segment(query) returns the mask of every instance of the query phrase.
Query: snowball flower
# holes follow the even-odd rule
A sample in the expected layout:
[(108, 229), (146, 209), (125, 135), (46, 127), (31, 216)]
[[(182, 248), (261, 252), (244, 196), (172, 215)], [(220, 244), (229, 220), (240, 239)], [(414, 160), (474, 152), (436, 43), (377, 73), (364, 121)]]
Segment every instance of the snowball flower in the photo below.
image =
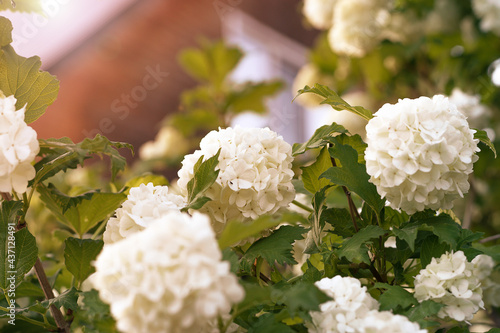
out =
[(486, 306), (500, 307), (500, 272), (493, 270), (495, 263), (491, 256), (486, 255), (482, 254), (477, 256), (472, 260), (472, 264), (474, 264), (474, 275), (479, 279), (483, 293), (483, 300)]
[(243, 220), (256, 218), (261, 215), (274, 213), (281, 207), (285, 207), (295, 198), (295, 192), (291, 181), (293, 176), (291, 146), (274, 132), (267, 128), (262, 129), (252, 128), (237, 128), (228, 128), (210, 132), (200, 142), (200, 149), (191, 154), (186, 156), (178, 173), (179, 178), (178, 185), (183, 195), (187, 195), (187, 184), (193, 177), (193, 167), (200, 157), (204, 155), (204, 160), (213, 156), (221, 149), (217, 167), (220, 171), (217, 180), (204, 194), (213, 200), (205, 204), (199, 211), (208, 213), (213, 219), (216, 234), (221, 231), (225, 222), (232, 219), (238, 219)]
[(328, 37), (330, 46), (334, 52), (354, 57), (361, 57), (365, 56), (367, 52), (371, 51), (378, 43), (384, 39), (384, 32), (390, 21), (390, 15), (389, 10), (390, 2), (383, 0), (338, 0), (335, 7), (333, 25), (329, 32)]
[(500, 1), (496, 0), (472, 0), (472, 6), (475, 13), (481, 20), (480, 25), (481, 29), (486, 32), (491, 31), (500, 36)]
[(475, 274), (475, 268), (473, 263), (469, 262), (462, 251), (452, 253), (447, 252), (439, 258), (432, 258), (431, 263), (421, 270), (415, 278), (415, 298), (420, 302), (430, 299), (434, 301), (446, 305), (438, 312), (438, 317), (443, 318), (450, 318), (458, 321), (471, 320), (474, 314), (481, 308), (483, 308), (482, 292), (479, 279)]
[(372, 183), (376, 185), (378, 193), (387, 199), (392, 208), (401, 209), (410, 214), (427, 209), (452, 209), (453, 200), (469, 191), (468, 175), (472, 172), (473, 163), (479, 158), (475, 153), (480, 150), (477, 146), (478, 140), (474, 138), (474, 130), (470, 129), (465, 116), (444, 96), (438, 94), (432, 98), (422, 97), (415, 99), (404, 99), (395, 104), (384, 104), (366, 126), (368, 147), (365, 152), (366, 167)]
[(126, 200), (121, 207), (116, 210), (115, 216), (110, 218), (107, 224), (103, 237), (104, 243), (112, 243), (127, 237), (132, 234), (142, 230), (147, 227), (153, 221), (172, 210), (181, 210), (186, 204), (185, 199), (181, 196), (168, 193), (169, 189), (167, 186), (153, 186), (153, 182), (146, 185), (142, 184), (138, 187), (131, 188)]
[(457, 109), (465, 115), (470, 126), (476, 128), (483, 129), (487, 131), (490, 137), (490, 134), (494, 134), (493, 130), (484, 128), (488, 126), (491, 115), (491, 110), (485, 105), (480, 103), (480, 95), (471, 95), (464, 92), (458, 88), (454, 88), (449, 98), (450, 102), (456, 105)]
[(174, 159), (184, 155), (188, 151), (189, 147), (187, 140), (184, 137), (178, 130), (170, 126), (162, 127), (153, 141), (149, 141), (142, 145), (139, 152), (141, 159), (146, 160), (164, 158)]
[(221, 260), (222, 256), (208, 217), (196, 212), (192, 216), (176, 211), (171, 211), (154, 221), (145, 229), (115, 243), (106, 244), (95, 262), (96, 272), (91, 277), (92, 285), (97, 289), (102, 300), (110, 305), (112, 315), (117, 321), (117, 327), (120, 331), (137, 333), (164, 332), (210, 332), (210, 323), (220, 316), (228, 315), (233, 304), (242, 300), (244, 296), (243, 288), (238, 284), (236, 276), (230, 272), (230, 263)]
[(16, 100), (13, 96), (5, 97), (0, 91), (0, 192), (12, 192), (25, 193), (28, 185), (28, 181), (35, 177), (35, 168), (31, 165), (39, 151), (39, 145), (36, 131), (27, 125), (24, 120), (25, 112), (25, 107), (16, 111)]
[(400, 315), (396, 315), (389, 311), (382, 311), (372, 310), (366, 314), (363, 318), (358, 321), (355, 325), (357, 327), (356, 332), (365, 333), (427, 333), (426, 329), (420, 329), (419, 325), (410, 321), (407, 317)]
[(308, 21), (314, 28), (322, 30), (329, 29), (332, 25), (333, 18), (333, 14), (335, 3), (339, 0), (305, 0), (304, 2), (303, 11), (302, 9), (304, 15)]
[(312, 323), (307, 323), (308, 332), (315, 333), (321, 333), (336, 332), (340, 333), (351, 332), (359, 332), (360, 320), (366, 316), (372, 310), (377, 310), (379, 306), (378, 302), (367, 293), (366, 287), (362, 286), (359, 280), (351, 277), (346, 277), (336, 276), (332, 278), (325, 278), (315, 283), (318, 288), (333, 299), (320, 305), (320, 311), (309, 312), (312, 318)]

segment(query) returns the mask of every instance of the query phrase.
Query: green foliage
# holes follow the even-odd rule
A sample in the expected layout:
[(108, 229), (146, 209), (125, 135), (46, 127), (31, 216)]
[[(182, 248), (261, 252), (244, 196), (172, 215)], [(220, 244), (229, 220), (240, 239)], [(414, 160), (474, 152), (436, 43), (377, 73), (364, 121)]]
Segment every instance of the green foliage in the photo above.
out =
[(328, 139), (338, 134), (348, 133), (348, 131), (341, 125), (334, 123), (330, 125), (326, 125), (322, 126), (316, 130), (312, 137), (306, 142), (302, 144), (297, 144), (297, 143), (293, 145), (293, 156), (297, 155), (302, 154), (308, 150), (313, 149), (319, 148), (325, 146), (329, 142)]
[(220, 152), (220, 148), (219, 151), (213, 156), (204, 161), (203, 162), (204, 156), (201, 156), (193, 168), (193, 178), (188, 182), (187, 187), (188, 192), (187, 201), (187, 206), (183, 208), (183, 212), (189, 209), (199, 209), (207, 202), (211, 200), (211, 199), (203, 195), (214, 183), (217, 179), (220, 170), (215, 170), (219, 163), (218, 159)]
[(11, 33), (13, 29), (12, 23), (7, 18), (0, 16), (0, 47), (2, 47), (8, 45), (12, 42), (12, 38)]
[(343, 243), (341, 248), (336, 252), (340, 258), (344, 257), (348, 260), (352, 262), (362, 262), (367, 264), (371, 263), (368, 253), (368, 249), (367, 244), (370, 244), (371, 240), (379, 237), (385, 234), (384, 230), (377, 226), (370, 225), (360, 230), (351, 238), (347, 240)]
[(87, 277), (95, 271), (95, 269), (92, 264), (102, 249), (104, 244), (102, 240), (80, 239), (69, 237), (65, 242), (65, 248), (64, 252), (65, 264), (68, 269), (79, 283), (83, 282)]
[(417, 322), (421, 328), (425, 328), (436, 324), (436, 322), (427, 319), (436, 315), (439, 311), (444, 305), (440, 303), (437, 303), (431, 300), (425, 300), (410, 309), (403, 314), (408, 317), (410, 321)]
[(325, 178), (319, 179), (320, 175), (333, 166), (331, 160), (327, 147), (325, 146), (321, 150), (319, 155), (314, 163), (306, 167), (301, 167), (302, 173), (302, 179), (305, 187), (312, 195), (324, 187), (331, 184), (331, 182)]
[(273, 95), (282, 90), (284, 85), (281, 81), (270, 81), (272, 82), (254, 83), (250, 83), (248, 82), (241, 87), (240, 90), (230, 92), (227, 99), (228, 109), (230, 113), (237, 114), (246, 111), (252, 111), (260, 114), (265, 113), (267, 109), (264, 102), (266, 97)]
[(367, 120), (373, 118), (372, 112), (366, 109), (361, 106), (352, 106), (340, 97), (339, 95), (329, 88), (320, 84), (315, 84), (312, 88), (306, 85), (304, 88), (299, 90), (297, 96), (299, 96), (305, 93), (313, 93), (325, 98), (321, 103), (330, 105), (333, 109), (339, 111), (346, 110), (351, 112), (362, 117)]
[(494, 154), (495, 159), (497, 156), (496, 150), (490, 139), (489, 139), (487, 134), (486, 131), (476, 129), (476, 131), (474, 134), (474, 138), (480, 140), (480, 142), (484, 143)]
[(389, 311), (391, 310), (396, 313), (399, 311), (407, 309), (410, 307), (418, 304), (418, 301), (414, 298), (413, 294), (409, 292), (400, 286), (394, 286), (384, 283), (375, 283), (374, 287), (387, 290), (379, 297), (378, 301), (380, 304), (380, 311)]
[(55, 215), (58, 220), (71, 228), (78, 234), (82, 236), (91, 229), (98, 223), (106, 218), (115, 211), (126, 198), (125, 193), (103, 193), (95, 191), (86, 193), (76, 197), (70, 197), (62, 193), (49, 183), (49, 187), (39, 185), (38, 189), (41, 199), (50, 211)]

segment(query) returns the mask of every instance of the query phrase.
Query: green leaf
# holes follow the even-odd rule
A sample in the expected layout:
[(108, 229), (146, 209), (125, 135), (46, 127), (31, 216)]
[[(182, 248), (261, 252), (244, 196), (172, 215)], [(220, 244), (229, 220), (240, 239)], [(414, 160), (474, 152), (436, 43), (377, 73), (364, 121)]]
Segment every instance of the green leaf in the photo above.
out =
[(307, 93), (312, 93), (316, 94), (325, 98), (320, 104), (328, 104), (334, 109), (338, 111), (346, 110), (358, 115), (362, 117), (367, 120), (369, 120), (373, 118), (372, 112), (366, 109), (361, 106), (352, 106), (344, 100), (336, 93), (329, 88), (323, 85), (319, 84), (315, 84), (312, 88), (306, 85), (304, 88), (299, 90), (296, 97), (302, 94)]
[(22, 280), (25, 274), (29, 272), (34, 265), (38, 257), (38, 251), (35, 238), (26, 227), (14, 233), (17, 217), (22, 208), (22, 202), (18, 201), (4, 201), (1, 203), (0, 226), (0, 258), (1, 262), (0, 277), (0, 288), (5, 290), (10, 287), (12, 282), (17, 286)]
[(489, 139), (486, 131), (480, 130), (475, 129), (476, 132), (474, 134), (474, 139), (478, 139), (483, 143), (494, 153), (494, 156), (496, 159), (497, 155), (496, 150), (493, 144), (490, 139)]
[(286, 306), (288, 311), (291, 316), (296, 316), (299, 312), (320, 311), (319, 305), (332, 299), (326, 295), (315, 286), (312, 282), (308, 283), (301, 281), (292, 285), (283, 285), (283, 289), (278, 289), (280, 285), (275, 285), (273, 292), (271, 295), (277, 304), (282, 304)]
[(323, 146), (328, 143), (328, 139), (340, 133), (348, 133), (348, 131), (341, 125), (334, 123), (330, 125), (326, 125), (322, 126), (316, 130), (312, 137), (306, 142), (302, 144), (295, 143), (293, 146), (292, 152), (294, 156), (297, 155), (302, 154), (308, 150), (318, 148)]
[[(81, 236), (91, 229), (99, 222), (105, 219), (117, 209), (126, 198), (125, 193), (107, 193), (91, 192), (77, 197), (73, 201), (52, 186), (47, 187), (39, 185), (38, 189), (41, 199), (45, 204), (58, 219), (61, 222), (69, 226), (77, 233)], [(74, 205), (67, 207), (61, 207), (60, 203), (67, 200), (72, 201)]]
[(450, 251), (450, 247), (444, 243), (440, 242), (439, 237), (431, 235), (426, 237), (423, 241), (421, 247), (420, 256), (422, 268), (425, 268), (432, 260), (432, 258), (439, 258), (443, 254), (448, 251)]
[(269, 82), (256, 83), (248, 82), (241, 88), (236, 91), (231, 91), (226, 102), (228, 104), (227, 108), (231, 113), (237, 114), (246, 111), (252, 111), (258, 113), (264, 113), (267, 109), (265, 103), (265, 98), (274, 95), (284, 87), (283, 81), (273, 81)]
[(301, 281), (306, 282), (313, 283), (320, 280), (322, 277), (322, 273), (311, 263), (309, 259), (308, 258), (306, 262), (307, 264), (307, 268), (303, 275), (301, 277)]
[(63, 307), (66, 309), (70, 309), (75, 310), (79, 308), (77, 303), (78, 297), (78, 291), (73, 287), (67, 290), (56, 297), (52, 299), (44, 301), (40, 303), (43, 306), (48, 309), (50, 305), (54, 305), (58, 308)]
[(59, 90), (59, 81), (47, 72), (40, 71), (41, 62), (38, 56), (27, 58), (19, 56), (9, 44), (1, 48), (0, 57), (0, 90), (7, 96), (14, 95), (17, 100), (15, 108), (20, 109), (26, 106), (25, 119), (25, 123), (31, 123), (40, 117), (45, 111), (47, 107), (55, 101)]
[(348, 210), (344, 208), (331, 208), (323, 211), (321, 218), (327, 223), (328, 223), (334, 227), (333, 232), (334, 233), (345, 238), (353, 236), (355, 231), (350, 214)]
[(381, 227), (370, 225), (360, 230), (351, 238), (347, 240), (343, 243), (341, 248), (337, 251), (338, 257), (344, 257), (348, 260), (352, 262), (363, 262), (367, 264), (371, 264), (368, 254), (368, 249), (366, 245), (371, 239), (377, 238), (385, 234), (385, 232)]
[(347, 135), (343, 134), (335, 137), (336, 141), (333, 143), (337, 143), (337, 142), (341, 144), (350, 146), (356, 150), (358, 154), (358, 163), (363, 164), (365, 164), (364, 153), (367, 146), (367, 144), (362, 140), (361, 136), (357, 134), (353, 135)]
[(65, 248), (64, 252), (65, 264), (67, 268), (73, 275), (78, 282), (82, 282), (91, 274), (96, 271), (92, 263), (101, 251), (104, 244), (102, 240), (80, 239), (71, 237), (65, 240)]
[(418, 226), (419, 230), (424, 231), (422, 230), (430, 231), (439, 238), (439, 242), (444, 242), (450, 245), (452, 249), (456, 249), (461, 235), (461, 227), (448, 215), (444, 214), (440, 214), (439, 216), (418, 220), (409, 224), (412, 225)]
[(289, 326), (280, 322), (276, 319), (274, 314), (266, 313), (260, 316), (259, 316), (255, 324), (248, 329), (248, 333), (295, 333), (295, 331)]
[(483, 244), (479, 243), (474, 243), (472, 247), (491, 257), (497, 262), (500, 262), (500, 244), (491, 246), (487, 246)]
[(293, 252), (293, 243), (297, 240), (302, 239), (305, 232), (305, 229), (299, 226), (291, 226), (285, 225), (274, 231), (270, 236), (260, 239), (251, 245), (242, 258), (248, 262), (253, 262), (257, 257), (261, 257), (273, 266), (275, 262), (282, 265), (286, 263), (287, 264), (292, 265), (297, 263), (293, 257), (292, 250)]
[(346, 186), (350, 191), (355, 193), (365, 201), (373, 210), (378, 216), (384, 205), (384, 201), (377, 192), (376, 186), (369, 182), (370, 176), (367, 174), (365, 165), (358, 163), (358, 154), (355, 149), (350, 146), (341, 144), (333, 138), (332, 139), (333, 147), (329, 148), (330, 155), (340, 161), (341, 166), (331, 168), (324, 172), (321, 176), (331, 181), (335, 184)]
[[(0, 16), (0, 47), (2, 47), (12, 43), (12, 38), (11, 33), (13, 29), (12, 22), (11, 24), (10, 20), (2, 16)], [(0, 3), (0, 9), (2, 5)]]
[(427, 300), (420, 303), (403, 314), (411, 321), (419, 323), (420, 327), (424, 328), (433, 324), (432, 321), (429, 325), (424, 319), (430, 317), (437, 315), (440, 309), (446, 305), (439, 303), (437, 303), (431, 300)]
[(330, 156), (328, 152), (327, 147), (323, 147), (315, 162), (309, 166), (301, 168), (302, 172), (301, 177), (305, 187), (312, 195), (324, 187), (332, 183), (328, 180), (323, 178), (319, 179), (320, 175), (328, 169), (332, 167), (332, 164)]
[(400, 286), (394, 286), (384, 283), (375, 283), (374, 288), (379, 288), (387, 290), (380, 296), (378, 300), (380, 304), (380, 311), (392, 310), (393, 312), (399, 309), (403, 310), (413, 305), (417, 305), (418, 301), (414, 298), (413, 294), (412, 294)]
[(0, 11), (7, 10), (22, 12), (32, 12), (42, 14), (44, 13), (41, 4), (41, 0), (16, 0), (12, 1), (8, 0), (4, 0), (0, 2)]
[[(188, 205), (182, 210), (187, 210), (187, 208), (197, 201), (212, 185), (217, 179), (220, 170), (215, 170), (219, 163), (218, 159), (220, 152), (220, 148), (216, 155), (209, 158), (203, 162), (204, 156), (201, 156), (195, 165), (193, 171), (194, 174), (192, 179), (188, 182), (187, 186), (188, 194)], [(200, 207), (205, 203), (209, 201), (203, 198), (196, 206)]]
[(87, 311), (88, 315), (92, 317), (97, 316), (101, 316), (105, 314), (109, 313), (110, 309), (109, 305), (105, 303), (100, 299), (98, 290), (93, 289), (89, 290), (91, 291), (79, 292), (79, 295), (82, 296), (82, 308)]
[(415, 241), (417, 237), (419, 226), (413, 225), (408, 225), (408, 226), (401, 229), (397, 228), (393, 228), (392, 231), (395, 236), (400, 239), (405, 241), (413, 252), (415, 249)]
[(284, 222), (291, 223), (304, 222), (304, 218), (301, 214), (295, 213), (285, 213), (280, 216), (263, 215), (254, 220), (246, 222), (241, 222), (236, 220), (232, 220), (227, 223), (218, 240), (219, 248), (224, 249), (243, 240), (253, 236), (259, 235), (262, 231), (271, 229)]

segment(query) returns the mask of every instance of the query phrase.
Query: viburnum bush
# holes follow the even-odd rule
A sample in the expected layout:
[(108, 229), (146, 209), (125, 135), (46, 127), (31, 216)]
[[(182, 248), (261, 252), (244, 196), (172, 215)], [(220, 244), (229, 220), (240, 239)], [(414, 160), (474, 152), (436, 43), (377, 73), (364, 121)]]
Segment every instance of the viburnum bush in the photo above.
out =
[[(499, 333), (500, 281), (500, 237), (487, 226), (472, 231), (470, 220), (496, 219), (496, 215), (481, 216), (473, 204), (496, 198), (480, 178), (492, 170), (481, 164), (482, 159), (496, 163), (496, 150), (487, 133), (495, 132), (487, 121), (473, 128), (471, 121), (491, 112), (478, 96), (455, 89), (449, 98), (438, 92), (416, 97), (413, 90), (398, 100), (390, 99), (376, 111), (349, 103), (323, 84), (305, 85), (296, 97), (315, 96), (311, 101), (332, 107), (331, 113), (344, 112), (366, 123), (364, 136), (350, 133), (350, 129), (334, 121), (319, 127), (306, 142), (291, 145), (269, 128), (230, 127), (227, 120), (247, 108), (263, 113), (263, 98), (279, 88), (277, 83), (251, 83), (231, 88), (224, 80), (242, 55), (222, 43), (204, 44), (201, 49), (187, 51), (181, 59), (187, 69), (194, 58), (213, 62), (215, 53), (230, 65), (205, 77), (193, 68), (191, 73), (207, 82), (184, 98), (188, 113), (170, 118), (156, 141), (142, 147), (142, 161), (128, 169), (119, 149), (133, 149), (129, 144), (111, 141), (100, 135), (75, 143), (67, 138), (40, 140), (29, 124), (37, 119), (57, 97), (59, 82), (40, 68), (39, 57), (22, 58), (11, 47), (12, 24), (0, 16), (0, 332), (263, 332), (416, 333), (433, 332), (468, 333), (470, 325), (480, 322), (491, 333)], [(381, 43), (408, 42), (395, 27), (405, 17), (418, 17), (417, 24), (431, 20), (427, 2), (422, 13), (414, 1), (306, 1), (304, 11), (313, 26), (329, 30), (329, 38), (340, 42), (333, 49), (344, 57), (369, 57)], [(473, 1), (467, 9), (478, 12), (475, 23), (486, 34), (495, 33), (494, 1)], [(228, 99), (223, 108), (208, 109), (210, 123), (193, 125), (201, 105), (213, 105), (211, 97)], [(104, 177), (96, 166), (90, 167), (83, 162), (95, 155), (109, 158), (110, 176)], [(169, 182), (165, 177), (149, 172), (178, 160), (178, 179)], [(378, 25), (369, 31), (379, 37), (366, 40), (362, 23), (375, 14)], [(202, 129), (208, 133), (198, 142), (171, 142)], [(190, 147), (197, 150), (178, 159)], [(22, 81), (18, 74), (30, 72)], [(0, 2), (0, 10), (11, 6)], [(205, 92), (218, 91), (215, 97)]]

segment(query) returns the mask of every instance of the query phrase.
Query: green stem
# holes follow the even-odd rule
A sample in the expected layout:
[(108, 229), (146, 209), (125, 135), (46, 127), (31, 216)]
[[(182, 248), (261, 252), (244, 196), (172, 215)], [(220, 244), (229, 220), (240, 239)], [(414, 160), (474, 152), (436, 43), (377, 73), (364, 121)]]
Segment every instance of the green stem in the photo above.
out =
[(106, 226), (107, 224), (107, 220), (104, 220), (99, 226), (91, 237), (92, 240), (95, 240), (96, 237), (100, 235), (100, 234)]
[(292, 203), (293, 204), (302, 209), (308, 212), (312, 213), (314, 210), (311, 208), (295, 200), (293, 200)]
[(16, 315), (16, 319), (19, 319), (30, 323), (34, 325), (40, 326), (45, 328), (48, 330), (53, 331), (58, 329), (58, 328), (52, 325), (47, 324), (22, 315)]

